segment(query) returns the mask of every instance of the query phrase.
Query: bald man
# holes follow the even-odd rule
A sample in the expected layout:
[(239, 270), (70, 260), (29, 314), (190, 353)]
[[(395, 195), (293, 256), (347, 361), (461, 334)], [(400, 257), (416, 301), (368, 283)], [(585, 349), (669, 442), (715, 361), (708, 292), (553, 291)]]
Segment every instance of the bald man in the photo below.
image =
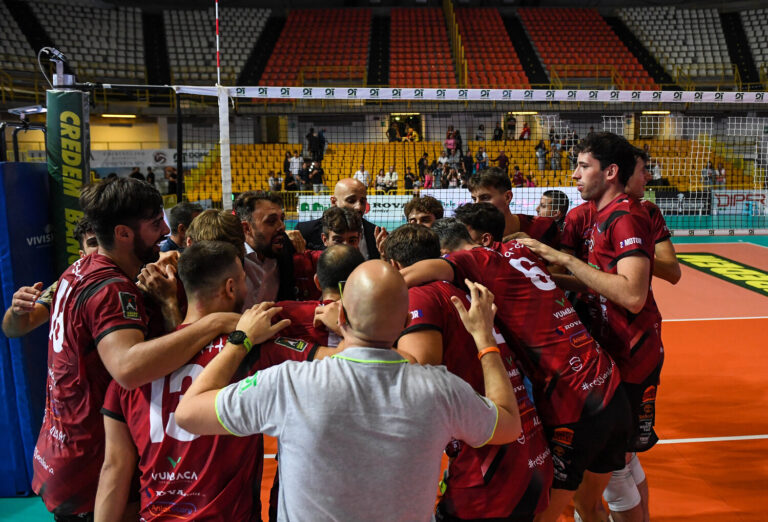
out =
[[(346, 178), (338, 181), (330, 198), (331, 205), (356, 211), (362, 218), (366, 211), (367, 203), (367, 187), (359, 181), (353, 178)], [(387, 234), (386, 230), (366, 220), (362, 219), (363, 225), (361, 240), (359, 244), (360, 251), (367, 260), (380, 258), (379, 250), (377, 246)], [(325, 246), (321, 238), (322, 230), (322, 218), (298, 223), (296, 228), (304, 238), (307, 244), (307, 248), (311, 250), (323, 250)]]
[(390, 347), (408, 322), (408, 292), (401, 274), (381, 260), (361, 263), (348, 278), (338, 314), (345, 350), (332, 357), (309, 363), (288, 363), (256, 373), (253, 377), (229, 386), (230, 380), (247, 351), (240, 345), (228, 344), (194, 381), (176, 409), (175, 418), (179, 426), (193, 433), (243, 436), (257, 432), (280, 436), (280, 491), (277, 520), (431, 520), (434, 508), (434, 491), (444, 447), (453, 438), (476, 447), (512, 442), (520, 435), (520, 420), (516, 399), (493, 336), (493, 296), (486, 288), (468, 282), (472, 304), (468, 312), (458, 298), (453, 303), (477, 347), (485, 384), (485, 398), (442, 366), (411, 365)]

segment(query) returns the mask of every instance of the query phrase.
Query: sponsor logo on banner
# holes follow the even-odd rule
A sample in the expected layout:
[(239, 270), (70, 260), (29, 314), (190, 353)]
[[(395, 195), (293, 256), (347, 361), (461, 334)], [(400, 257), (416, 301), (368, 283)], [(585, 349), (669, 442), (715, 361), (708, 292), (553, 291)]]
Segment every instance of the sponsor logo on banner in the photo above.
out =
[[(392, 222), (404, 221), (403, 209), (406, 203), (412, 199), (412, 196), (394, 195), (389, 196), (379, 195), (376, 195), (367, 197), (368, 208), (364, 217), (373, 223), (391, 226)], [(320, 218), (325, 210), (331, 206), (328, 196), (308, 196), (300, 195), (298, 203), (298, 221), (306, 221)]]
[[(177, 159), (177, 151), (173, 149), (151, 149), (147, 150), (91, 150), (90, 161), (90, 167), (95, 169), (102, 168), (112, 168), (140, 166), (163, 167), (170, 165), (175, 166)], [(209, 151), (201, 150), (186, 150), (183, 154), (183, 162), (185, 166), (193, 167), (200, 163)]]
[(767, 209), (768, 197), (766, 191), (754, 190), (712, 190), (712, 214), (765, 215)]
[(681, 263), (690, 267), (762, 295), (768, 296), (768, 272), (716, 255), (707, 253), (681, 253), (676, 255)]
[[(510, 211), (514, 214), (536, 215), (536, 209), (543, 193), (548, 190), (555, 189), (563, 192), (569, 197), (569, 210), (585, 202), (576, 187), (532, 187), (530, 188), (513, 188), (513, 199), (510, 204)], [(420, 194), (434, 197), (443, 203), (444, 211), (444, 217), (453, 217), (454, 211), (457, 207), (467, 203), (472, 203), (470, 192), (466, 189), (456, 188), (449, 189), (421, 189)]]

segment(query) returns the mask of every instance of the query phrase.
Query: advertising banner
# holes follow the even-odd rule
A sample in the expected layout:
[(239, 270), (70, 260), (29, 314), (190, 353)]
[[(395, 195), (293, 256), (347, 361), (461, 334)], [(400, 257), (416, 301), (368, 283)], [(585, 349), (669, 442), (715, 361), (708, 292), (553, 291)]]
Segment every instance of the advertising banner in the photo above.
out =
[[(409, 195), (375, 195), (367, 197), (367, 207), (364, 218), (380, 226), (391, 227), (405, 221), (403, 210), (406, 203), (413, 198)], [(298, 203), (298, 222), (321, 218), (324, 211), (331, 206), (329, 195), (310, 196), (300, 195)]]
[(753, 216), (766, 215), (768, 199), (767, 199), (768, 191), (762, 190), (712, 190), (712, 211), (713, 215), (720, 215), (729, 214)]
[[(565, 193), (569, 199), (569, 210), (585, 202), (575, 187), (527, 187), (512, 189), (513, 198), (510, 204), (510, 209), (513, 214), (521, 214), (536, 215), (536, 209), (543, 193), (548, 190), (558, 190)], [(452, 188), (450, 189), (422, 189), (419, 194), (432, 196), (442, 202), (445, 212), (443, 217), (453, 217), (455, 208), (463, 204), (472, 203), (470, 192), (466, 189)]]

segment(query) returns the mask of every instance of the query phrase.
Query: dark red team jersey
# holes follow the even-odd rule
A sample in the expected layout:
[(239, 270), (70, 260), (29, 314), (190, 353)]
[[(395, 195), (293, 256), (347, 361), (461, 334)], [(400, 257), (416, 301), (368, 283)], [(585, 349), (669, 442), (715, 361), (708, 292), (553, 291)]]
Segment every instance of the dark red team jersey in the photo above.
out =
[(556, 221), (553, 218), (534, 216), (523, 214), (516, 214), (519, 220), (520, 226), (520, 231), (525, 233), (532, 238), (537, 240), (554, 248), (559, 248), (561, 233)]
[(648, 294), (644, 307), (637, 315), (590, 290), (587, 303), (589, 316), (592, 323), (590, 330), (599, 342), (612, 356), (620, 369), (622, 379), (628, 383), (640, 384), (663, 361), (663, 347), (660, 334), (661, 318), (650, 287), (653, 268), (655, 238), (648, 213), (637, 200), (622, 194), (598, 212), (591, 230), (591, 242), (589, 254), (589, 264), (607, 273), (616, 274), (618, 261), (626, 256), (641, 255), (651, 260), (647, 283), (649, 287)]
[[(530, 501), (538, 513), (546, 507), (552, 478), (552, 463), (549, 450), (538, 415), (525, 389), (520, 372), (513, 361), (513, 355), (501, 335), (494, 332), (507, 371), (516, 395), (522, 422), (522, 433), (517, 442), (501, 446), (487, 445), (477, 449), (458, 441), (453, 442), (447, 451), (451, 457), (448, 472), (449, 476), (443, 502), (451, 515), (464, 519), (508, 517), (529, 489), (533, 488), (538, 495)], [(481, 394), (485, 394), (483, 374), (474, 341), (463, 325), (450, 299), (451, 295), (459, 297), (468, 309), (470, 305), (465, 292), (446, 282), (434, 282), (409, 289), (410, 324), (402, 335), (418, 330), (433, 329), (441, 332), (443, 340), (443, 363), (449, 371), (462, 378)]]
[(324, 252), (321, 250), (307, 250), (302, 253), (295, 253), (293, 257), (295, 282), (298, 290), (298, 298), (302, 300), (316, 300), (320, 298), (321, 292), (314, 283), (314, 277), (317, 271), (317, 265), (320, 255)]
[(654, 244), (659, 243), (671, 238), (671, 233), (668, 228), (665, 220), (660, 209), (653, 203), (647, 200), (642, 200), (641, 203), (642, 207), (648, 212), (650, 218), (651, 228), (653, 236)]
[(455, 282), (463, 282), (465, 278), (483, 284), (494, 293), (497, 307), (496, 322), (533, 386), (535, 402), (542, 419), (547, 426), (556, 426), (575, 422), (584, 415), (593, 415), (603, 409), (613, 396), (620, 379), (614, 363), (589, 334), (561, 289), (554, 283), (541, 260), (525, 246), (517, 242), (511, 242), (504, 254), (481, 247), (451, 253), (445, 258), (454, 266)]
[(574, 252), (573, 256), (587, 263), (588, 258), (591, 229), (596, 215), (596, 207), (590, 200), (576, 207), (567, 213), (565, 217), (563, 230), (561, 235), (560, 246), (568, 249)]
[(34, 451), (32, 487), (43, 499), (48, 510), (59, 515), (93, 512), (98, 480), (104, 457), (104, 436), (103, 421), (99, 412), (111, 379), (95, 347), (107, 334), (120, 329), (138, 329), (146, 333), (147, 320), (140, 291), (128, 276), (108, 257), (95, 253), (77, 261), (64, 272), (59, 281), (50, 320), (46, 404), (41, 431)]

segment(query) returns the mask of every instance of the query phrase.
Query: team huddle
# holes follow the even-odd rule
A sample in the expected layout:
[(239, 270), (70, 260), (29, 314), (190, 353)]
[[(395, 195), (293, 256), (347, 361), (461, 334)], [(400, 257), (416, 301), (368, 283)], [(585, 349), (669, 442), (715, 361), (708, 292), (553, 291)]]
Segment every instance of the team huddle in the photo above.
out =
[[(234, 211), (205, 210), (183, 203), (170, 211), (170, 230), (164, 219), (161, 197), (152, 186), (130, 179), (109, 180), (85, 188), (79, 200), (85, 216), (77, 232), (83, 255), (45, 292), (40, 283), (18, 290), (2, 324), (7, 335), (22, 335), (50, 318), (46, 409), (34, 456), (34, 488), (57, 520), (261, 520), (263, 433), (278, 438), (278, 469), (270, 498), (270, 520), (556, 520), (573, 501), (576, 520), (607, 521), (604, 498), (614, 521), (648, 521), (648, 484), (637, 455), (655, 446), (655, 404), (664, 357), (660, 315), (650, 286), (653, 275), (675, 283), (681, 278), (669, 232), (658, 208), (642, 199), (648, 176), (646, 154), (613, 133), (592, 133), (580, 143), (573, 178), (585, 202), (567, 213), (568, 201), (560, 191), (545, 191), (536, 217), (511, 214), (512, 185), (506, 174), (493, 168), (477, 173), (467, 183), (473, 202), (457, 208), (453, 218), (444, 218), (441, 202), (429, 197), (414, 198), (405, 208), (406, 224), (390, 232), (363, 219), (367, 188), (354, 178), (339, 181), (324, 216), (286, 233), (281, 198), (275, 193), (247, 192), (236, 198)], [(443, 453), (449, 457), (448, 469), (439, 477)]]

